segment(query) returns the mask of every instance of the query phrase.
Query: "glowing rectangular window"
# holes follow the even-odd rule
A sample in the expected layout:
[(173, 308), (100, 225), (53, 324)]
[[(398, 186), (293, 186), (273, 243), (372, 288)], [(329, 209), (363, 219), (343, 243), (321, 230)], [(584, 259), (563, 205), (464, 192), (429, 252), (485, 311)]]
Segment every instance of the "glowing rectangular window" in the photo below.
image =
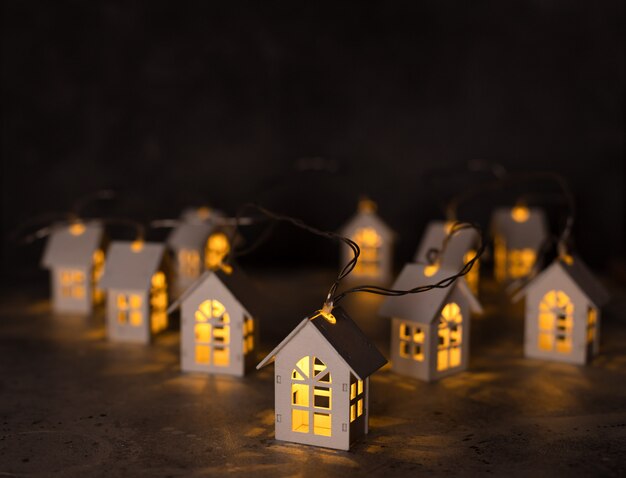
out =
[(292, 409), (292, 431), (304, 433), (309, 433), (309, 410)]
[(357, 394), (359, 395), (363, 394), (363, 380), (358, 380), (357, 385)]
[(356, 383), (351, 383), (350, 388), (350, 398), (351, 400), (355, 398), (356, 398)]
[(142, 312), (133, 310), (130, 314), (130, 323), (131, 325), (136, 327), (141, 326), (143, 317), (142, 316)]
[(123, 310), (119, 310), (117, 314), (118, 323), (121, 325), (126, 325), (127, 321), (127, 312)]
[(207, 323), (200, 323), (195, 325), (195, 336), (196, 342), (204, 342), (209, 343), (211, 340), (211, 325)]
[(424, 360), (423, 346), (418, 344), (417, 343), (414, 347), (413, 359), (416, 361), (420, 361), (420, 362)]
[(331, 418), (330, 414), (326, 414), (317, 412), (314, 412), (314, 434), (318, 435), (327, 436), (331, 436)]
[(449, 350), (446, 349), (438, 351), (437, 370), (440, 371), (447, 370), (449, 365), (448, 364), (448, 351)]
[(76, 286), (72, 288), (72, 296), (77, 299), (81, 299), (85, 297), (85, 288), (82, 286)]
[(130, 294), (129, 299), (130, 307), (136, 309), (141, 308), (142, 304), (142, 298), (140, 295), (134, 294)]
[(350, 422), (353, 422), (356, 418), (356, 405), (354, 404), (353, 403), (350, 407)]
[(210, 347), (203, 345), (197, 345), (195, 348), (195, 359), (196, 363), (203, 364), (210, 364)]
[(213, 362), (215, 366), (221, 366), (225, 367), (229, 365), (229, 348), (225, 348), (217, 346), (215, 348), (214, 346)]
[(461, 363), (461, 348), (459, 347), (451, 347), (450, 350), (450, 367), (455, 367), (460, 365)]
[(540, 332), (538, 336), (538, 346), (540, 350), (549, 351), (553, 349), (553, 336), (551, 332)]
[(363, 413), (363, 399), (359, 399), (357, 403), (357, 417), (360, 417)]
[(128, 306), (127, 299), (125, 294), (118, 294), (117, 297), (117, 308), (123, 310), (128, 308)]

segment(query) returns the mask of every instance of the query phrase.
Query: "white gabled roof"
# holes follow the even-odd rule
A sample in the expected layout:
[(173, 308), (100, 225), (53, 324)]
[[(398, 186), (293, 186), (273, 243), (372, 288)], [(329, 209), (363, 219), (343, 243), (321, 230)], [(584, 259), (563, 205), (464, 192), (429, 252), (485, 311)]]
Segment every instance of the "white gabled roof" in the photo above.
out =
[(132, 248), (132, 241), (117, 241), (110, 244), (105, 265), (105, 271), (99, 283), (100, 287), (107, 289), (144, 290), (149, 288), (153, 274), (158, 271), (162, 263), (165, 250), (165, 245), (158, 243), (144, 242), (140, 250), (136, 251)]
[(609, 301), (609, 295), (604, 287), (597, 279), (583, 261), (577, 256), (572, 256), (573, 262), (569, 264), (558, 257), (554, 262), (535, 277), (513, 296), (513, 300), (518, 302), (531, 289), (545, 287), (554, 288), (551, 282), (557, 274), (566, 279), (572, 281), (581, 292), (586, 295), (593, 304), (597, 307), (601, 307)]
[(70, 225), (64, 224), (55, 226), (47, 241), (42, 259), (42, 266), (48, 268), (58, 266), (81, 267), (89, 267), (93, 262), (93, 253), (102, 245), (104, 230), (103, 226), (97, 222), (84, 223), (84, 229), (82, 233), (73, 235), (70, 231)]

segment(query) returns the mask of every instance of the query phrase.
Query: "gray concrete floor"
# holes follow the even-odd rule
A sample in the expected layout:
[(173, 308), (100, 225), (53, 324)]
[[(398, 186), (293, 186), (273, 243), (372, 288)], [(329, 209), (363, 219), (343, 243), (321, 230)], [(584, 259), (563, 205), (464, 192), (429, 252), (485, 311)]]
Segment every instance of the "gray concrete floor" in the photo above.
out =
[[(387, 366), (372, 377), (370, 434), (348, 453), (278, 442), (273, 439), (273, 371), (271, 366), (243, 379), (180, 373), (178, 358), (178, 331), (168, 331), (151, 346), (120, 345), (106, 341), (101, 313), (89, 318), (51, 315), (43, 288), (5, 292), (0, 307), (0, 476), (164, 476), (207, 476), (224, 474), (270, 476), (415, 476), (420, 474), (467, 476), (487, 474), (498, 476), (626, 476), (626, 293), (617, 289), (603, 323), (601, 356), (585, 367), (523, 359), (521, 307), (510, 308), (493, 289), (482, 294), (487, 313), (473, 322), (470, 370), (432, 385), (394, 375)], [(259, 275), (269, 304), (262, 316), (262, 348), (259, 359), (282, 339), (303, 316), (320, 307), (332, 274), (328, 271)], [(344, 304), (366, 332), (375, 338), (383, 353), (387, 354), (388, 323), (366, 312), (377, 307), (378, 299), (364, 297)]]

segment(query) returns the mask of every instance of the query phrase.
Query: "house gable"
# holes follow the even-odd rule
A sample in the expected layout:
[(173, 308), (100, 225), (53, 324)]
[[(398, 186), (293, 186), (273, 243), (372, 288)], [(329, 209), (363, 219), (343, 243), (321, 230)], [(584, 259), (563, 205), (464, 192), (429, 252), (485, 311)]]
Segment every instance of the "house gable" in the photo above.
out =
[(69, 225), (59, 225), (54, 228), (47, 241), (41, 263), (42, 267), (49, 268), (61, 266), (66, 267), (72, 267), (91, 268), (93, 261), (93, 254), (101, 245), (103, 240), (104, 230), (101, 224), (96, 222), (84, 223), (84, 231), (78, 235), (71, 234)]

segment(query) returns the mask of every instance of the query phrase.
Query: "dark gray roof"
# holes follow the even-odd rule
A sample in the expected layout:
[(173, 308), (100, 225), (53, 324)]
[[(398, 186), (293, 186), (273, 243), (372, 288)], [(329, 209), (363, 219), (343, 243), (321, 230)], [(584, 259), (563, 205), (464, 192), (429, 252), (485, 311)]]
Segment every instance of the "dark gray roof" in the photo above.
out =
[(565, 277), (569, 277), (594, 305), (600, 307), (607, 303), (610, 297), (608, 293), (602, 284), (598, 280), (588, 267), (578, 256), (573, 256), (573, 264), (569, 264), (558, 258), (548, 267), (534, 278), (515, 295), (514, 300), (517, 300), (526, 294), (530, 288), (540, 287), (551, 275), (557, 272), (561, 272)]
[[(444, 306), (449, 295), (456, 288), (467, 298), (470, 308), (474, 312), (482, 312), (480, 304), (470, 290), (464, 278), (458, 278), (449, 286), (445, 288), (437, 288), (424, 292), (385, 298), (379, 312), (382, 317), (395, 317), (420, 323), (429, 324), (439, 316), (440, 311)], [(446, 278), (455, 275), (459, 271), (449, 268), (442, 267), (432, 276), (428, 277), (424, 275), (424, 265), (410, 263), (405, 266), (393, 285), (392, 289), (407, 290), (437, 283)]]
[(239, 267), (233, 266), (232, 272), (228, 274), (221, 270), (215, 271), (206, 271), (190, 286), (181, 295), (168, 309), (169, 314), (177, 308), (200, 287), (204, 284), (208, 277), (214, 275), (232, 294), (237, 300), (247, 311), (252, 317), (259, 317), (259, 312), (262, 308), (261, 301), (262, 301), (260, 293), (255, 285), (247, 275), (241, 271)]
[(363, 333), (345, 311), (340, 307), (336, 307), (331, 311), (336, 320), (335, 325), (329, 322), (320, 315), (305, 319), (273, 350), (258, 364), (259, 369), (274, 359), (281, 349), (310, 322), (322, 335), (360, 379), (365, 379), (388, 362), (374, 345)]
[(149, 288), (152, 276), (161, 267), (165, 250), (164, 244), (158, 243), (144, 242), (140, 251), (134, 251), (131, 246), (133, 242), (125, 241), (116, 241), (111, 243), (107, 255), (104, 274), (100, 282), (100, 286), (105, 289), (112, 289), (143, 290)]
[(68, 224), (59, 225), (54, 228), (47, 241), (42, 260), (42, 266), (48, 268), (57, 266), (83, 267), (90, 266), (93, 262), (93, 253), (102, 245), (104, 230), (101, 224), (96, 222), (84, 223), (85, 228), (83, 232), (79, 235), (72, 234)]
[(182, 248), (187, 248), (197, 250), (203, 250), (207, 240), (214, 228), (213, 224), (205, 223), (190, 223), (182, 222), (172, 230), (167, 239), (167, 244), (171, 249), (178, 250)]

